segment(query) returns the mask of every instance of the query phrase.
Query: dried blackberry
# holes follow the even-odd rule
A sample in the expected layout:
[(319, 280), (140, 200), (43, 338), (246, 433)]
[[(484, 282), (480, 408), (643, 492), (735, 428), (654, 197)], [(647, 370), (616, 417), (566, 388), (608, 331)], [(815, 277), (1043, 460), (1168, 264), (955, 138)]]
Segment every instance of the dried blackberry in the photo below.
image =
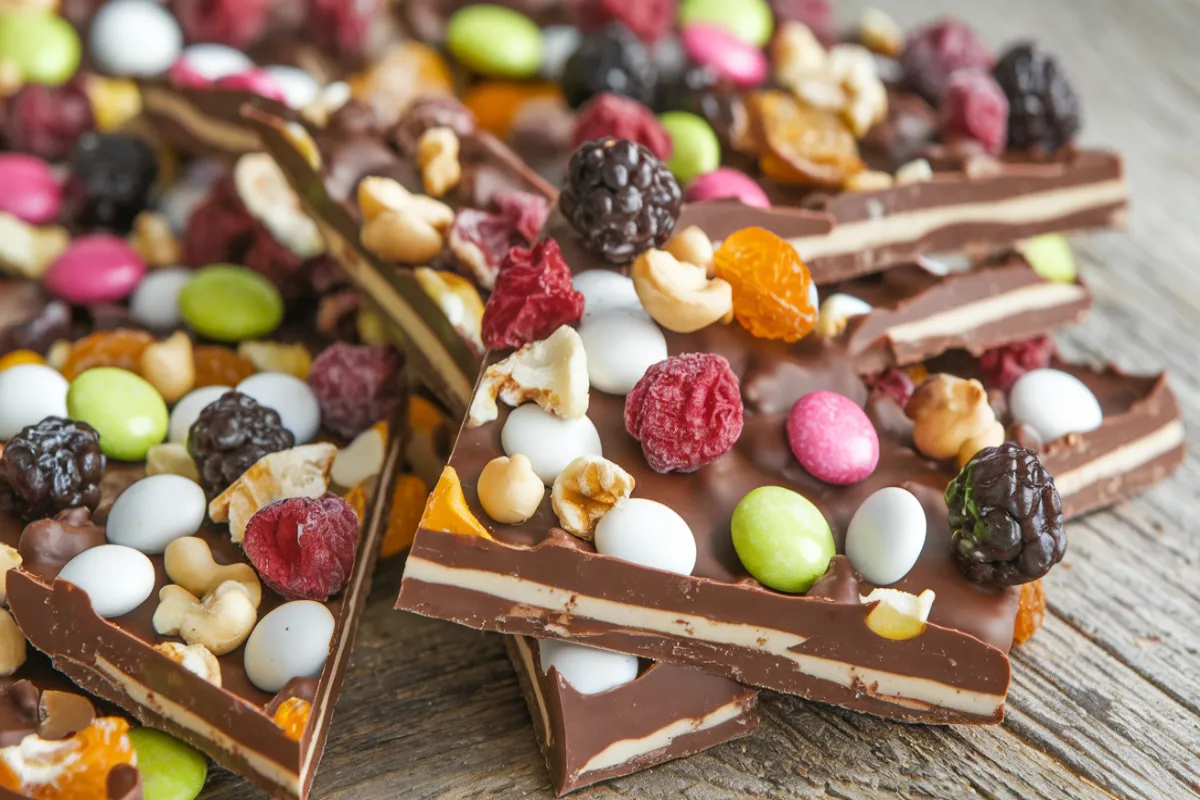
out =
[(131, 229), (136, 216), (149, 205), (157, 173), (156, 155), (152, 147), (143, 140), (128, 135), (87, 133), (77, 142), (72, 159), (72, 175), (67, 192), (76, 224), (84, 228), (104, 228), (125, 234)]
[(585, 248), (614, 263), (627, 263), (644, 250), (663, 246), (673, 231), (681, 210), (682, 194), (677, 182), (667, 168), (645, 147), (623, 139), (607, 138), (584, 143), (573, 153), (568, 167), (567, 182), (559, 198), (559, 209), (582, 238)]
[(189, 430), (188, 439), (188, 450), (198, 469), (201, 484), (210, 496), (217, 495), (231, 484), (259, 459), (270, 453), (285, 450), (294, 446), (294, 435), (284, 427), (276, 410), (261, 406), (250, 396), (231, 390), (203, 409)]
[(1009, 105), (1007, 144), (1009, 148), (1038, 150), (1050, 153), (1070, 142), (1080, 128), (1080, 108), (1076, 94), (1053, 56), (1039, 49), (1033, 43), (1020, 43), (1008, 50), (994, 66), (993, 75), (1007, 97)]
[(16, 510), (26, 521), (50, 517), (67, 508), (80, 507), (95, 510), (101, 499), (100, 487), (106, 460), (100, 450), (98, 433), (86, 423), (55, 417), (47, 417), (36, 424), (26, 427), (6, 443), (0, 463), (12, 492)]
[(653, 105), (657, 80), (657, 70), (645, 44), (621, 23), (610, 23), (598, 32), (585, 37), (578, 48), (566, 62), (560, 82), (567, 104), (572, 108), (577, 108), (593, 96), (602, 92), (611, 92), (637, 101), (647, 106)]
[(1011, 442), (979, 451), (948, 486), (945, 497), (948, 506), (954, 556), (962, 572), (973, 582), (1002, 586), (1023, 584), (1043, 576), (1064, 556), (1066, 545), (1060, 497), (1052, 477), (1041, 464), (1036, 454)]

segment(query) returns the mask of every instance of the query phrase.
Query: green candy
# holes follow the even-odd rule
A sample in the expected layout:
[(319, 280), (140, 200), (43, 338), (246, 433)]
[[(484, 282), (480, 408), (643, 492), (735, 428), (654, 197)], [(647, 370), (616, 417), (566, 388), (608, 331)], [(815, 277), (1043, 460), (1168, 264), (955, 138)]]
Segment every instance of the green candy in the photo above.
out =
[(1019, 248), (1036, 273), (1045, 280), (1072, 284), (1077, 278), (1077, 269), (1072, 250), (1066, 238), (1060, 234), (1046, 234), (1026, 240)]
[(274, 284), (256, 272), (243, 267), (228, 265), (214, 265), (200, 269), (179, 294), (179, 305), (182, 318), (191, 329), (205, 337), (222, 342), (235, 342), (262, 337), (274, 331), (282, 321), (284, 310), (282, 298)]
[(735, 508), (731, 522), (732, 537), (735, 550), (743, 565), (753, 577), (769, 588), (788, 593), (805, 593), (826, 572), (835, 553), (835, 545), (829, 525), (819, 510), (806, 497), (785, 488), (768, 486), (756, 489), (748, 493)]
[(98, 367), (82, 372), (70, 385), (67, 395), (67, 411), (70, 418), (88, 423), (98, 432), (100, 449), (106, 456), (123, 461), (138, 461), (144, 459), (150, 447), (163, 441), (166, 437), (169, 415), (163, 398), (153, 386), (133, 372), (113, 367)]
[(167, 734), (151, 728), (136, 728), (129, 732), (137, 757), (137, 766), (141, 775), (144, 800), (192, 800), (199, 795), (204, 786), (207, 772), (207, 759), (197, 750)]
[(536, 75), (542, 63), (542, 45), (540, 29), (531, 19), (515, 11), (495, 4), (476, 4), (467, 6), (452, 14), (447, 24), (446, 45), (452, 56), (472, 71), (485, 76), (496, 78), (527, 79)]
[(766, 45), (772, 34), (774, 25), (772, 12), (766, 0), (684, 0), (679, 9), (679, 19), (681, 26), (691, 23), (710, 24), (724, 29), (750, 45), (760, 48)]
[(659, 120), (671, 137), (673, 149), (666, 165), (680, 184), (684, 184), (701, 175), (719, 168), (721, 159), (720, 141), (712, 128), (703, 118), (691, 113), (682, 111), (672, 111), (661, 114)]
[(0, 14), (0, 61), (11, 60), (17, 64), (24, 82), (51, 85), (59, 85), (74, 75), (79, 65), (81, 48), (78, 36), (68, 22), (56, 14), (43, 11), (15, 10)]

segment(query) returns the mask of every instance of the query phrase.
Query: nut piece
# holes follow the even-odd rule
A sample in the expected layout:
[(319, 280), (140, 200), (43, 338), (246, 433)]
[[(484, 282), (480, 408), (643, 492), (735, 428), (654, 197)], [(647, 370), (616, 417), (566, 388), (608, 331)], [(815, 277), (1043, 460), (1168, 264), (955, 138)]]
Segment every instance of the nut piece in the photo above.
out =
[(877, 8), (868, 8), (861, 15), (859, 24), (860, 40), (871, 51), (894, 58), (899, 57), (905, 46), (905, 35), (903, 30), (895, 20), (885, 12)]
[(154, 649), (192, 673), (219, 687), (223, 684), (220, 665), (214, 653), (201, 644), (181, 644), (177, 642), (165, 642), (154, 646)]
[(867, 314), (874, 310), (871, 305), (851, 295), (840, 293), (834, 293), (826, 297), (821, 303), (817, 322), (813, 330), (814, 334), (823, 338), (834, 338), (842, 334), (846, 328), (850, 318)]
[(54, 225), (35, 228), (8, 212), (0, 212), (0, 272), (35, 280), (40, 278), (54, 261), (66, 248), (70, 242), (70, 236), (64, 227)]
[(46, 359), (47, 365), (59, 371), (64, 367), (73, 347), (72, 341), (61, 339), (53, 342), (47, 352)]
[(195, 368), (192, 341), (184, 331), (177, 331), (164, 341), (151, 343), (143, 350), (140, 360), (140, 373), (161, 395), (168, 404), (173, 404), (193, 388), (195, 381)]
[(349, 85), (341, 80), (326, 85), (318, 94), (315, 99), (299, 111), (303, 119), (315, 127), (322, 128), (326, 127), (331, 116), (351, 99), (351, 91)]
[(552, 506), (564, 530), (589, 542), (593, 539), (595, 524), (613, 507), (630, 496), (635, 486), (634, 478), (617, 464), (598, 456), (581, 456), (569, 463), (556, 478), (551, 493)]
[(363, 245), (382, 258), (412, 265), (425, 263), (440, 253), (444, 245), (444, 235), (452, 225), (454, 216), (452, 209), (441, 202), (425, 196), (411, 194), (398, 182), (390, 178), (368, 177), (359, 184), (357, 196), (360, 208), (366, 220), (360, 235)]
[(244, 341), (239, 344), (237, 353), (251, 362), (259, 372), (281, 372), (292, 375), (302, 380), (306, 380), (312, 363), (312, 357), (308, 349), (301, 343), (289, 344), (272, 341)]
[(565, 419), (579, 419), (586, 414), (589, 402), (589, 385), (585, 348), (577, 332), (568, 325), (562, 325), (546, 339), (523, 346), (511, 355), (487, 368), (469, 408), (467, 427), (475, 427), (498, 418), (497, 398), (514, 407), (531, 400), (547, 411)]
[(712, 276), (714, 265), (714, 250), (711, 239), (697, 226), (690, 226), (673, 234), (665, 246), (665, 250), (679, 261), (705, 268), (707, 278)]
[(316, 223), (303, 211), (299, 197), (292, 189), (276, 162), (267, 153), (249, 153), (240, 157), (235, 165), (233, 175), (236, 191), (249, 213), (267, 228), (272, 237), (302, 259), (312, 258), (324, 252), (325, 245)]
[(461, 275), (447, 271), (438, 271), (425, 267), (416, 267), (414, 271), (414, 277), (428, 295), (434, 299), (458, 333), (475, 345), (480, 352), (484, 350), (481, 337), (481, 328), (484, 305), (478, 291), (472, 283)]
[(958, 466), (961, 470), (971, 458), (980, 450), (987, 447), (996, 447), (1003, 443), (1006, 437), (1005, 428), (997, 419), (980, 433), (965, 440), (959, 450), (957, 460)]
[(332, 464), (337, 454), (337, 447), (326, 442), (301, 446), (265, 455), (209, 504), (209, 516), (215, 522), (229, 522), (232, 541), (242, 542), (249, 519), (260, 509), (279, 500), (297, 497), (317, 498), (327, 490)]
[(489, 540), (493, 538), (488, 530), (473, 513), (467, 504), (460, 480), (455, 469), (447, 464), (443, 469), (438, 481), (428, 499), (419, 524), (420, 528), (443, 532), (478, 536)]
[(0, 609), (0, 676), (6, 677), (16, 672), (24, 663), (27, 657), (26, 640), (10, 613), (4, 609)]
[(457, 135), (451, 127), (431, 127), (423, 133), (417, 143), (417, 161), (421, 169), (424, 187), (427, 194), (433, 197), (441, 197), (459, 184), (462, 173), (459, 159), (460, 143)]
[(70, 691), (46, 690), (41, 693), (38, 703), (38, 711), (39, 723), (36, 735), (42, 739), (57, 741), (67, 738), (87, 728), (95, 720), (95, 708), (87, 697)]
[(151, 211), (143, 211), (135, 218), (133, 232), (131, 236), (131, 243), (150, 269), (180, 264), (180, 244), (164, 215)]
[(931, 180), (933, 176), (932, 168), (928, 160), (921, 158), (908, 162), (898, 168), (895, 174), (895, 182), (899, 185), (924, 182)]
[(262, 591), (258, 576), (253, 567), (245, 563), (222, 565), (217, 564), (206, 541), (198, 537), (190, 536), (173, 540), (164, 551), (164, 568), (171, 581), (197, 597), (204, 597), (210, 594), (221, 584), (232, 581), (243, 585), (255, 608), (260, 604)]
[(152, 447), (147, 451), (146, 472), (147, 476), (163, 474), (169, 474), (182, 476), (199, 483), (198, 469), (188, 453), (185, 445), (177, 443), (161, 443)]
[(681, 261), (668, 252), (651, 249), (638, 256), (633, 265), (631, 275), (637, 294), (644, 308), (657, 323), (669, 330), (680, 333), (690, 333), (722, 320), (732, 314), (732, 292), (730, 284), (721, 278), (709, 279), (703, 266)]
[(770, 54), (774, 77), (777, 83), (795, 91), (797, 86), (807, 79), (824, 74), (828, 67), (828, 58), (825, 50), (811, 30), (801, 22), (789, 21), (780, 26), (770, 46)]
[(245, 586), (237, 581), (225, 581), (201, 601), (185, 589), (176, 585), (165, 585), (159, 593), (159, 604), (153, 616), (153, 626), (156, 632), (165, 636), (179, 635), (186, 643), (203, 645), (215, 655), (223, 655), (239, 647), (249, 635), (257, 620), (257, 608)]
[(877, 588), (865, 596), (860, 596), (860, 602), (865, 605), (876, 604), (866, 617), (865, 622), (868, 628), (881, 637), (893, 640), (902, 640), (914, 638), (923, 632), (935, 597), (934, 590), (927, 589), (917, 595), (897, 589)]
[(916, 389), (906, 405), (905, 414), (914, 421), (913, 440), (918, 450), (928, 457), (940, 460), (957, 456), (968, 441), (985, 434), (996, 422), (995, 413), (988, 402), (986, 391), (980, 382), (974, 379), (967, 380), (946, 374), (937, 374), (930, 377)]
[[(0, 100), (16, 94), (23, 86), (22, 68), (17, 61), (11, 58), (0, 58)], [(1, 9), (4, 4), (0, 4)]]
[(20, 566), (23, 560), (22, 556), (17, 549), (9, 545), (0, 543), (0, 606), (6, 605), (6, 574), (10, 569), (14, 569)]
[(890, 174), (882, 171), (864, 170), (848, 177), (842, 186), (849, 191), (877, 191), (891, 188), (895, 181)]
[(485, 512), (495, 521), (506, 524), (517, 524), (525, 522), (535, 513), (544, 496), (545, 486), (533, 470), (530, 461), (525, 455), (517, 454), (512, 457), (497, 457), (486, 464), (478, 479), (477, 491), (480, 502)]

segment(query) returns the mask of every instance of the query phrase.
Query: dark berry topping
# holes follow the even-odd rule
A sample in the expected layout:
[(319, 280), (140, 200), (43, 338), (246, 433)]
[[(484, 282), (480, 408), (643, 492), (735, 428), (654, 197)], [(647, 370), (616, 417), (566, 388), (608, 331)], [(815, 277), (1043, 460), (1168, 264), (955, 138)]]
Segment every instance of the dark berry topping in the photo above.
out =
[(597, 33), (585, 37), (579, 47), (566, 62), (561, 79), (561, 85), (566, 101), (571, 108), (577, 108), (593, 96), (602, 92), (609, 92), (630, 98), (648, 106), (653, 104), (657, 79), (657, 71), (650, 54), (644, 43), (624, 25), (612, 22)]
[(1021, 43), (1008, 50), (995, 65), (993, 75), (1008, 99), (1009, 109), (1007, 139), (1009, 148), (1053, 152), (1071, 141), (1080, 128), (1080, 107), (1074, 91), (1055, 59), (1031, 43)]
[(101, 498), (100, 484), (104, 473), (105, 459), (100, 450), (98, 433), (86, 423), (55, 417), (47, 417), (37, 424), (26, 427), (6, 443), (0, 465), (12, 491), (16, 510), (26, 521), (50, 517), (65, 509), (79, 507), (95, 510)]
[(156, 154), (151, 146), (143, 140), (128, 135), (88, 133), (81, 137), (72, 156), (72, 173), (68, 194), (76, 223), (83, 228), (103, 228), (126, 233), (132, 228), (135, 217), (149, 205), (157, 173)]
[(956, 19), (946, 18), (909, 32), (901, 59), (906, 83), (931, 104), (937, 104), (951, 74), (960, 69), (990, 70), (993, 62), (992, 52), (970, 26)]
[(265, 455), (291, 448), (295, 442), (291, 431), (283, 427), (279, 415), (275, 410), (261, 406), (251, 397), (231, 390), (203, 409), (189, 430), (188, 450), (198, 469), (201, 484), (210, 496), (216, 496), (236, 480), (251, 466)]
[(80, 136), (95, 127), (92, 105), (83, 78), (77, 76), (62, 85), (55, 87), (33, 84), (25, 86), (4, 103), (0, 103), (0, 139), (4, 140), (7, 149), (31, 153), (49, 161), (58, 161), (68, 157)]

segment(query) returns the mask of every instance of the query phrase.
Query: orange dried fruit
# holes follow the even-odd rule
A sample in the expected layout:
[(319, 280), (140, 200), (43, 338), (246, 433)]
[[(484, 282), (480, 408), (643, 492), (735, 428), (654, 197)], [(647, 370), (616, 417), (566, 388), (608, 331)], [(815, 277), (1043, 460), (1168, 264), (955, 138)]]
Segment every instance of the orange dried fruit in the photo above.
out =
[(749, 113), (760, 122), (766, 152), (760, 157), (760, 169), (774, 179), (795, 184), (838, 187), (851, 175), (864, 169), (853, 131), (836, 112), (807, 106), (788, 93), (776, 90), (757, 93), (748, 104)]
[(311, 702), (298, 697), (290, 697), (277, 708), (272, 718), (274, 722), (282, 728), (285, 736), (293, 741), (299, 741), (302, 736), (308, 722), (311, 711)]
[(230, 348), (217, 345), (199, 345), (194, 348), (195, 374), (194, 388), (209, 386), (227, 386), (234, 387), (243, 380), (256, 372), (254, 365), (249, 359), (239, 355)]
[(367, 486), (370, 480), (360, 483), (349, 490), (343, 498), (354, 511), (360, 522), (365, 521), (366, 507), (368, 499), (368, 490)]
[(109, 772), (119, 764), (137, 765), (134, 747), (128, 734), (130, 727), (126, 720), (115, 717), (103, 717), (94, 720), (88, 727), (66, 739), (49, 741), (30, 735), (19, 744), (0, 749), (0, 786), (38, 800), (90, 800), (107, 796), (106, 783)]
[(73, 343), (61, 370), (64, 377), (69, 381), (73, 380), (84, 371), (96, 367), (115, 367), (137, 373), (143, 351), (156, 340), (152, 335), (143, 331), (127, 329), (118, 329), (113, 331), (93, 333)]
[(1044, 587), (1041, 578), (1022, 585), (1019, 600), (1019, 606), (1014, 625), (1013, 643), (1014, 647), (1020, 646), (1030, 638), (1042, 625), (1044, 620), (1046, 603)]
[(426, 499), (429, 495), (428, 485), (418, 476), (410, 473), (404, 473), (397, 478), (393, 491), (387, 527), (381, 544), (380, 555), (385, 558), (393, 556), (408, 548), (412, 544), (418, 527), (422, 522)]
[(348, 82), (353, 97), (368, 104), (384, 124), (394, 124), (410, 104), (420, 97), (434, 95), (452, 95), (454, 91), (452, 74), (446, 61), (433, 47), (414, 41), (404, 41), (394, 46), (369, 69), (350, 78)]
[(451, 533), (476, 535), (488, 539), (494, 538), (468, 507), (458, 474), (452, 466), (446, 466), (426, 504), (419, 524), (421, 528)]
[(484, 81), (468, 89), (462, 98), (463, 104), (473, 112), (478, 127), (500, 138), (506, 137), (521, 107), (529, 101), (561, 98), (561, 90), (554, 83), (522, 83), (503, 81)]
[(914, 364), (903, 369), (916, 387), (923, 383), (929, 378), (929, 373), (927, 368), (922, 364)]
[(755, 337), (795, 342), (809, 333), (816, 324), (818, 313), (811, 294), (812, 280), (809, 271), (789, 242), (762, 228), (752, 227), (737, 231), (726, 238), (715, 255), (714, 263), (715, 275), (729, 283), (732, 288), (734, 315), (738, 322)]

